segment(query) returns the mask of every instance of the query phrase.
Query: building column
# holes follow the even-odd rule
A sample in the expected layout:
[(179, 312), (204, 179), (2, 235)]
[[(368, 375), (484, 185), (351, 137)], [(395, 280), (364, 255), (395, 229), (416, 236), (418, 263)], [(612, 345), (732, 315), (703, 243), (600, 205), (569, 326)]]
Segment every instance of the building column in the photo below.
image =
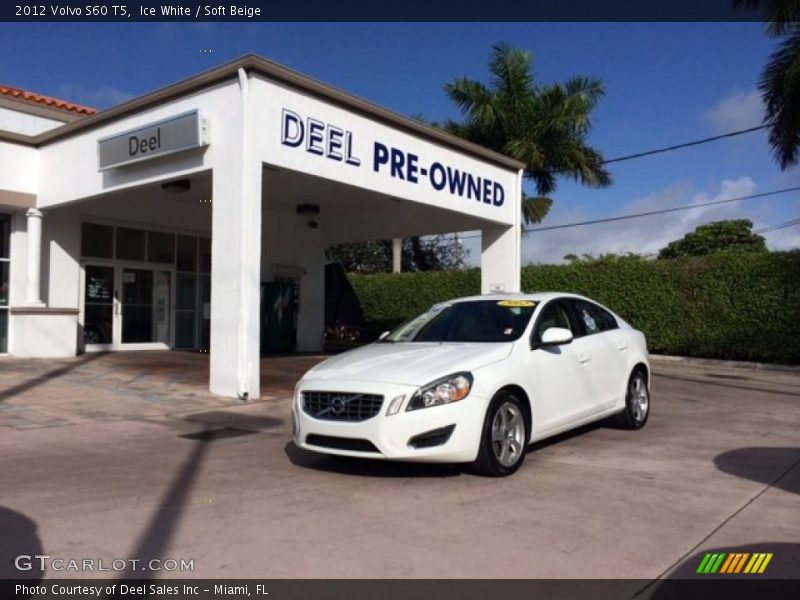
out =
[(31, 306), (44, 306), (41, 297), (41, 264), (42, 232), (42, 220), (43, 214), (37, 208), (31, 208), (26, 211), (27, 225), (27, 272), (25, 298), (25, 304)]
[(481, 244), (481, 294), (500, 293), (515, 293), (520, 291), (521, 236), (519, 226), (494, 226), (487, 226), (482, 229)]
[(392, 272), (395, 273), (400, 273), (402, 266), (402, 252), (403, 238), (392, 238), (392, 265), (393, 263)]
[(260, 391), (260, 307), (262, 199), (261, 194), (262, 164), (255, 159), (251, 148), (253, 135), (249, 127), (249, 77), (240, 70), (241, 112), (240, 130), (219, 141), (224, 147), (224, 158), (214, 168), (212, 176), (212, 247), (210, 349), (210, 391), (215, 394), (249, 400), (258, 398)]

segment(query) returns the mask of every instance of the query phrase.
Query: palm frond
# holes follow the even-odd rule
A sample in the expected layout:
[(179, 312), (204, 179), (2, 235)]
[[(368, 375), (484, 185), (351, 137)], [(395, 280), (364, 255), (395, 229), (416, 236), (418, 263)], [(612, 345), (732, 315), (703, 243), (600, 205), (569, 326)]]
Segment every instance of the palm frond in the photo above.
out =
[(553, 203), (553, 199), (542, 196), (527, 196), (523, 193), (522, 206), (522, 213), (525, 224), (537, 223), (541, 223), (550, 211)]
[(769, 142), (778, 161), (784, 170), (798, 163), (800, 151), (800, 31), (785, 40), (771, 57), (764, 71), (760, 84), (766, 110), (765, 120), (770, 126)]

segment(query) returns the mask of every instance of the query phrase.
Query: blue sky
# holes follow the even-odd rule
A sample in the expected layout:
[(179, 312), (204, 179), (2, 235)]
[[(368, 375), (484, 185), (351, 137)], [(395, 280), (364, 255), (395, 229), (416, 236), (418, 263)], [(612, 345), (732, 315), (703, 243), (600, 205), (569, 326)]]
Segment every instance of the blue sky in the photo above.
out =
[[(490, 44), (501, 40), (534, 53), (536, 78), (546, 83), (580, 74), (597, 76), (606, 83), (606, 95), (596, 112), (590, 141), (609, 158), (678, 143), (759, 124), (762, 112), (756, 88), (761, 70), (775, 44), (756, 23), (607, 23), (523, 23), (221, 24), (2, 24), (0, 82), (104, 108), (252, 51), (407, 115), (420, 113), (432, 121), (458, 116), (443, 92), (443, 84), (458, 74), (484, 80)], [(613, 165), (614, 186), (596, 191), (562, 181), (555, 195), (556, 203), (544, 225), (555, 224), (734, 197), (800, 185), (800, 168), (781, 173), (771, 156), (765, 134), (756, 133), (696, 148)], [(796, 218), (800, 212), (800, 192), (781, 196), (616, 223), (528, 234), (523, 242), (524, 261), (557, 262), (568, 252), (652, 252), (701, 223), (717, 219), (749, 217), (759, 228)], [(772, 248), (800, 247), (800, 226), (766, 234)]]

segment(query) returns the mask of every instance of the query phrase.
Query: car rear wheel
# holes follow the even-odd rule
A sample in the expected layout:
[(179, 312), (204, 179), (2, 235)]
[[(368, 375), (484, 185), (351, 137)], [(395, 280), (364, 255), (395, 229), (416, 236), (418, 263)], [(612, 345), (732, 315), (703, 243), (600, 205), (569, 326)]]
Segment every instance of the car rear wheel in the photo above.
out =
[(615, 424), (620, 427), (633, 430), (643, 428), (648, 419), (651, 405), (649, 389), (647, 383), (647, 378), (644, 372), (636, 369), (629, 379), (626, 397), (626, 405), (624, 410), (615, 416)]
[(473, 465), (474, 470), (479, 474), (492, 477), (501, 477), (510, 475), (517, 471), (524, 461), (529, 435), (529, 429), (523, 404), (514, 394), (508, 391), (501, 391), (493, 399), (486, 414), (478, 456)]

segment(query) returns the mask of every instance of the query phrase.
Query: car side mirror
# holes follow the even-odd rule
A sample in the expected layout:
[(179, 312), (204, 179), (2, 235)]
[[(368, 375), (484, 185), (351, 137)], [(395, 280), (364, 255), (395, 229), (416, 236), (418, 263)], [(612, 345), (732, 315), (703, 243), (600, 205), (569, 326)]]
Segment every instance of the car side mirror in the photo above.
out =
[(539, 342), (534, 344), (532, 349), (558, 346), (568, 344), (573, 341), (573, 334), (569, 329), (558, 327), (550, 327), (543, 332)]
[(378, 339), (379, 341), (385, 339), (390, 333), (390, 331), (388, 330), (381, 333)]

